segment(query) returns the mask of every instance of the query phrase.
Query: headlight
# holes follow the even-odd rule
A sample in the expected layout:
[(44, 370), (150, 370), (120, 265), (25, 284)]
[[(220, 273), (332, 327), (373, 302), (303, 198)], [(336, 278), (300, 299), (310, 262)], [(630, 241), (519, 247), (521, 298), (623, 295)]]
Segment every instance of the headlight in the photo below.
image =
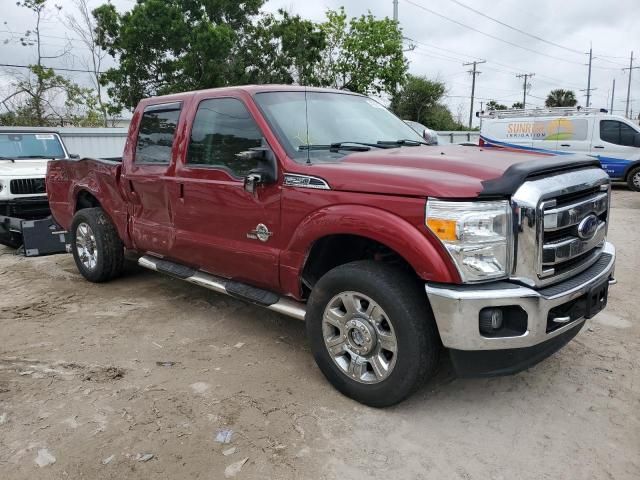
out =
[(509, 202), (505, 200), (493, 201), (455, 202), (428, 199), (426, 211), (426, 225), (442, 242), (449, 252), (457, 267), (463, 282), (475, 282), (505, 277), (510, 272), (511, 254), (511, 219)]

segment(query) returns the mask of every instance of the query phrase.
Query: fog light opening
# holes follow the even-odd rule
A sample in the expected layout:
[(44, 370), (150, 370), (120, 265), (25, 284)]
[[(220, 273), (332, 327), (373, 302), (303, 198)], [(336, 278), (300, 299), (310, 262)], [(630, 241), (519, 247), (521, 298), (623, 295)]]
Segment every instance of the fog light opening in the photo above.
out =
[(503, 324), (503, 313), (501, 309), (495, 308), (485, 308), (480, 312), (480, 316), (479, 320), (480, 324), (480, 331), (483, 333), (492, 333), (497, 330), (501, 328)]
[(479, 330), (481, 334), (486, 337), (508, 337), (519, 336), (525, 334), (527, 330), (527, 314), (520, 306), (502, 306), (500, 307), (487, 307), (482, 309), (479, 313)]

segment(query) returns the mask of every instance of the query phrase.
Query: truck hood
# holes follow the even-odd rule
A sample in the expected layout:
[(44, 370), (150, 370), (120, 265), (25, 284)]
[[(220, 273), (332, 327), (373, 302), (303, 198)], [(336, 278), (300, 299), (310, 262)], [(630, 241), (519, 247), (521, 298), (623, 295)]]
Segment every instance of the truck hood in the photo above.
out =
[(475, 198), (479, 196), (510, 196), (528, 176), (565, 170), (600, 165), (598, 161), (586, 156), (570, 155), (562, 157), (499, 151), (471, 146), (446, 145), (442, 146), (407, 147), (354, 153), (346, 156), (338, 163), (317, 163), (309, 166), (310, 171), (297, 173), (315, 175), (327, 181), (332, 189), (359, 192), (409, 196), (455, 198)]
[(47, 164), (49, 160), (43, 159), (29, 159), (27, 160), (17, 160), (13, 162), (6, 160), (0, 160), (0, 176), (9, 176), (17, 178), (23, 176), (40, 176), (44, 177), (46, 173)]

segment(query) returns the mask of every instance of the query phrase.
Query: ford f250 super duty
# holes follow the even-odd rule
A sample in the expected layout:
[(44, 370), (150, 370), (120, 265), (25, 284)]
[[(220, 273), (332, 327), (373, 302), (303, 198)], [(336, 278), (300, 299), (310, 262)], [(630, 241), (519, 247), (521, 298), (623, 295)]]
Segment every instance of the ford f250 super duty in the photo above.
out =
[(519, 372), (562, 348), (607, 302), (608, 288), (614, 281), (615, 249), (606, 239), (610, 198), (609, 178), (596, 159), (577, 157), (542, 157), (470, 147), (426, 146), (419, 135), (375, 100), (349, 92), (289, 86), (246, 86), (202, 91), (145, 99), (136, 107), (121, 162), (94, 159), (50, 161), (46, 180), (51, 209), (57, 222), (71, 233), (71, 250), (80, 273), (91, 282), (110, 281), (122, 271), (126, 251), (134, 255), (140, 265), (305, 321), (311, 349), (321, 371), (340, 392), (371, 406), (387, 406), (401, 401), (433, 374), (444, 346), (460, 376), (490, 376)]

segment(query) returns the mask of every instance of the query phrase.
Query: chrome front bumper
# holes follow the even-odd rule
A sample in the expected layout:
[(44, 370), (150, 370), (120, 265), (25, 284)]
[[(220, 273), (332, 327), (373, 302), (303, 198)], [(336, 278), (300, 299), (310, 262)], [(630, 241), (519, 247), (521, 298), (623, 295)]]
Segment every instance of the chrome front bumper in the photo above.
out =
[[(557, 284), (539, 289), (534, 289), (505, 281), (479, 285), (464, 285), (456, 286), (426, 283), (426, 290), (444, 346), (451, 349), (472, 351), (487, 350), (515, 349), (535, 346), (562, 334), (584, 322), (584, 317), (578, 318), (548, 333), (547, 324), (550, 310), (579, 298), (589, 292), (592, 288), (608, 279), (610, 284), (616, 283), (613, 277), (615, 265), (615, 247), (611, 244), (606, 242), (601, 254), (604, 262), (598, 262), (585, 271)], [(527, 331), (520, 336), (506, 337), (486, 337), (481, 334), (479, 328), (479, 311), (486, 307), (513, 306), (520, 306), (527, 314)]]

